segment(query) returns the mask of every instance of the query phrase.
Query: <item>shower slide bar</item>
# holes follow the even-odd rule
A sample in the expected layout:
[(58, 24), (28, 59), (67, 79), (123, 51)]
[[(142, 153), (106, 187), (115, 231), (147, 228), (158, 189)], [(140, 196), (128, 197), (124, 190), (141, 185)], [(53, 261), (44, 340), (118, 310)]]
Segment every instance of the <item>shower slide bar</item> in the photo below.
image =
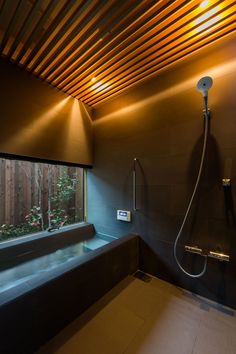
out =
[(137, 193), (136, 188), (136, 164), (138, 160), (136, 159), (138, 158), (134, 158), (133, 163), (133, 210), (135, 211), (139, 210), (137, 208), (137, 200), (136, 191)]
[(214, 251), (209, 251), (209, 253), (208, 254), (204, 254), (203, 250), (200, 248), (196, 246), (191, 246), (185, 245), (185, 251), (192, 253), (201, 255), (205, 255), (209, 257), (214, 258), (220, 261), (224, 261), (229, 262), (230, 258), (230, 256), (226, 254), (220, 252)]

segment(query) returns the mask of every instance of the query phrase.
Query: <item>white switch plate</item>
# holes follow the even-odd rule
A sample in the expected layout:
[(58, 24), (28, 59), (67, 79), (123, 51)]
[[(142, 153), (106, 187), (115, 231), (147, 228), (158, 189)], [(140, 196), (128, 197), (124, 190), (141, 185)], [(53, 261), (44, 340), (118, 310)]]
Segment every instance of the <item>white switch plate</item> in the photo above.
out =
[(125, 221), (127, 222), (131, 222), (131, 213), (130, 211), (118, 210), (117, 211), (117, 220)]

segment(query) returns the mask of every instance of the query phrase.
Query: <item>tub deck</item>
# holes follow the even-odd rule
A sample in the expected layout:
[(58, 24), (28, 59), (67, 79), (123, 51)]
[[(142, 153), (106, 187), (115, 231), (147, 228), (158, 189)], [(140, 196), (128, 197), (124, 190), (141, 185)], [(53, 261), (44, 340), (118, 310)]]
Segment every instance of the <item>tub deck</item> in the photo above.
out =
[[(99, 235), (86, 237), (86, 240), (81, 240), (80, 232), (78, 232), (77, 242), (43, 255), (18, 263), (11, 269), (3, 269), (0, 275), (0, 282), (2, 289), (0, 296), (0, 352), (5, 354), (32, 353), (84, 311), (126, 276), (135, 272), (138, 267), (138, 247), (139, 241), (137, 235), (127, 235), (111, 242), (103, 239)], [(21, 276), (18, 284), (15, 283), (17, 274)], [(9, 281), (3, 281), (4, 276)], [(9, 272), (13, 272), (10, 278)]]

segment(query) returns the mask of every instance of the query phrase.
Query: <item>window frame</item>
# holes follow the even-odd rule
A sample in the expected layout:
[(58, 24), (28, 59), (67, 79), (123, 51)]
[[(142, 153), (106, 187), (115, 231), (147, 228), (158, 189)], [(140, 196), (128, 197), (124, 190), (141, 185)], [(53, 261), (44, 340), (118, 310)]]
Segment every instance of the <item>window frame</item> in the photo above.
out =
[(0, 251), (22, 244), (26, 244), (35, 240), (36, 241), (45, 238), (50, 237), (52, 234), (55, 235), (68, 231), (86, 226), (88, 225), (87, 221), (87, 168), (91, 168), (91, 166), (84, 165), (72, 163), (64, 161), (59, 161), (43, 159), (34, 157), (30, 157), (18, 155), (9, 154), (0, 152), (0, 158), (11, 160), (25, 161), (35, 163), (42, 163), (56, 165), (81, 168), (83, 169), (82, 174), (82, 178), (83, 198), (82, 196), (83, 219), (82, 221), (71, 224), (61, 226), (60, 228), (51, 230), (52, 231), (46, 230), (40, 231), (33, 233), (27, 234), (6, 240), (0, 242)]

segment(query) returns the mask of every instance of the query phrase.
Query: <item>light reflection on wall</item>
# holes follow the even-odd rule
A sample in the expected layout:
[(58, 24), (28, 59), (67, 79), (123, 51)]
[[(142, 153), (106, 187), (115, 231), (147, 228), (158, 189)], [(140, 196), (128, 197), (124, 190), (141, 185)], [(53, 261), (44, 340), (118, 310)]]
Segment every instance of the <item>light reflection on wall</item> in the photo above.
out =
[[(86, 160), (82, 162), (82, 157), (80, 163), (87, 164), (88, 157), (86, 152), (88, 148), (88, 143), (91, 139), (87, 126), (92, 124), (91, 118), (86, 108), (83, 108), (83, 104), (79, 101), (71, 97), (71, 108), (70, 113), (67, 120), (67, 125), (68, 133), (66, 134), (67, 138), (64, 142), (64, 154), (66, 158), (71, 156), (75, 161), (78, 154), (78, 140), (79, 142), (79, 148), (81, 156), (85, 156)], [(91, 158), (89, 163), (92, 163), (92, 158)], [(92, 151), (90, 151), (91, 155), (92, 156)]]
[(23, 146), (24, 147), (30, 146), (34, 141), (39, 132), (43, 131), (43, 132), (47, 133), (47, 127), (51, 124), (54, 119), (56, 125), (57, 123), (58, 113), (60, 113), (69, 101), (70, 95), (52, 107), (47, 111), (34, 119), (34, 121), (25, 127), (20, 130), (14, 135), (7, 139), (3, 145), (2, 145), (4, 149), (8, 150), (8, 146), (9, 148), (10, 152), (12, 148), (21, 150)]
[(193, 77), (169, 88), (149, 97), (120, 109), (101, 117), (94, 122), (95, 125), (99, 125), (100, 123), (104, 123), (104, 120), (108, 120), (111, 118), (115, 118), (120, 119), (122, 115), (126, 115), (127, 114), (138, 110), (146, 106), (161, 100), (174, 96), (190, 89), (196, 86), (196, 83), (199, 79), (199, 77), (206, 76), (210, 76), (214, 79), (236, 72), (236, 59), (231, 61), (230, 61), (218, 66), (213, 67), (201, 72)]

